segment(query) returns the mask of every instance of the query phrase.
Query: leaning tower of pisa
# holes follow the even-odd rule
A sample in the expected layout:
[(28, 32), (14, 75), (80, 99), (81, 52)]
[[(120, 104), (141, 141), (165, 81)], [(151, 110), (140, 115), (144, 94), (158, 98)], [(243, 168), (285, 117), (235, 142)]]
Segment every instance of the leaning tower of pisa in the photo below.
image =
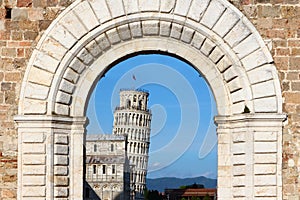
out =
[(131, 199), (144, 199), (143, 194), (146, 184), (146, 179), (150, 138), (151, 113), (147, 107), (149, 93), (146, 90), (120, 90), (120, 106), (115, 109), (114, 116), (114, 121), (113, 134), (118, 135), (125, 135), (127, 139), (127, 156), (129, 161), (130, 167), (130, 177)]

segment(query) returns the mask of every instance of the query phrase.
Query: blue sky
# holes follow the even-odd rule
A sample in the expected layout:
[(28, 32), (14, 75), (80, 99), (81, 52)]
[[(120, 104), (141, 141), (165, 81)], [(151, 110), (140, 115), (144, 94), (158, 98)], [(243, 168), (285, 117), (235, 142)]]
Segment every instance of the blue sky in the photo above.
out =
[(213, 178), (217, 178), (217, 145), (216, 128), (213, 122), (213, 116), (216, 115), (216, 108), (214, 100), (210, 90), (203, 77), (194, 69), (186, 63), (176, 58), (164, 55), (153, 54), (151, 55), (140, 55), (132, 57), (118, 64), (108, 71), (103, 78), (100, 79), (93, 92), (88, 105), (87, 116), (90, 122), (87, 128), (87, 134), (111, 134), (113, 121), (113, 111), (115, 107), (119, 105), (119, 90), (124, 88), (133, 89), (140, 88), (148, 90), (150, 94), (149, 99), (149, 107), (152, 112), (152, 117), (149, 160), (148, 167), (148, 178), (167, 177), (193, 177), (202, 175)]

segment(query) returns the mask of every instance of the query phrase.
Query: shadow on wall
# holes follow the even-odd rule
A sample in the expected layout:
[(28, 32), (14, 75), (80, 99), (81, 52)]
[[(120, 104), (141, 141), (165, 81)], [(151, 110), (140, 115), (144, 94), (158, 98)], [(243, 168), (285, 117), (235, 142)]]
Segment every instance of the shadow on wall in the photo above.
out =
[(113, 198), (103, 198), (99, 197), (99, 196), (95, 190), (95, 189), (91, 187), (91, 185), (87, 182), (85, 180), (84, 185), (84, 196), (83, 194), (84, 198), (82, 199), (87, 200), (129, 200), (125, 198), (124, 197), (123, 192), (118, 194), (119, 195), (115, 195), (111, 194), (109, 196)]

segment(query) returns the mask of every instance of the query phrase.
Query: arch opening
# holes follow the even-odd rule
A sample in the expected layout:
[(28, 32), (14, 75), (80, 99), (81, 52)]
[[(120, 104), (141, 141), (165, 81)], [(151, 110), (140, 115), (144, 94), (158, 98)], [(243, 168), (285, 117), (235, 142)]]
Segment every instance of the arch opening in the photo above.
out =
[[(206, 82), (193, 67), (183, 61), (165, 54), (152, 54), (155, 52), (147, 52), (149, 53), (131, 57), (121, 61), (110, 69), (100, 80), (96, 86), (88, 104), (87, 113), (90, 123), (87, 129), (89, 134), (122, 132), (111, 130), (111, 124), (119, 125), (124, 126), (122, 134), (128, 134), (128, 140), (143, 140), (144, 130), (139, 130), (137, 136), (131, 138), (131, 129), (135, 130), (134, 119), (128, 118), (131, 113), (127, 113), (130, 109), (125, 109), (126, 113), (118, 114), (113, 117), (113, 112), (115, 108), (119, 108), (119, 91), (125, 88), (147, 90), (150, 94), (148, 108), (143, 106), (143, 109), (152, 109), (152, 121), (155, 120), (151, 135), (152, 149), (150, 146), (150, 175), (152, 172), (152, 177), (175, 177), (179, 178), (198, 177), (204, 174), (210, 178), (217, 178), (217, 162), (216, 149), (215, 145), (217, 142), (213, 117), (216, 113), (214, 99)], [(128, 153), (136, 152), (144, 154), (145, 147), (139, 142), (129, 142)], [(146, 126), (145, 116), (139, 114), (137, 121), (139, 126)], [(125, 97), (121, 96), (120, 101), (126, 102), (135, 96), (134, 92)], [(137, 157), (136, 164), (139, 168), (147, 162), (149, 162)], [(139, 179), (143, 184), (146, 172), (139, 174)], [(206, 179), (210, 182), (206, 187), (215, 187), (214, 180)], [(189, 170), (183, 170), (188, 162), (191, 164)], [(136, 96), (141, 102), (146, 103), (140, 96)], [(175, 170), (178, 170), (174, 175), (170, 172)], [(170, 150), (175, 153), (167, 155)], [(98, 129), (95, 128), (94, 124), (99, 125)], [(182, 152), (175, 152), (175, 148)], [(101, 111), (95, 111), (98, 107)], [(164, 170), (169, 166), (170, 170)], [(184, 138), (189, 142), (184, 142)], [(171, 159), (161, 159), (168, 157)], [(156, 165), (160, 162), (160, 166)], [(96, 117), (97, 119), (91, 120)]]

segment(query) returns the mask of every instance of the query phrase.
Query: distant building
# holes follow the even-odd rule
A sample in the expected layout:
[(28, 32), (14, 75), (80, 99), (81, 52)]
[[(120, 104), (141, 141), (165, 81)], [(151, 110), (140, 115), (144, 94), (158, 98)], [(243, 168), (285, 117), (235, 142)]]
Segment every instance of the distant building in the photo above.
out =
[(195, 188), (197, 189), (165, 189), (165, 199), (168, 200), (182, 200), (183, 198), (186, 200), (191, 200), (194, 196), (194, 198), (198, 198), (201, 200), (202, 200), (207, 196), (209, 196), (211, 200), (213, 200), (217, 199), (217, 189), (213, 188), (214, 189), (199, 188)]
[(115, 109), (114, 116), (113, 135), (103, 134), (86, 136), (86, 176), (85, 199), (118, 200), (133, 200), (144, 199), (143, 193), (146, 186), (146, 180), (150, 139), (151, 114), (147, 107), (149, 93), (143, 90), (120, 90), (120, 106)]

